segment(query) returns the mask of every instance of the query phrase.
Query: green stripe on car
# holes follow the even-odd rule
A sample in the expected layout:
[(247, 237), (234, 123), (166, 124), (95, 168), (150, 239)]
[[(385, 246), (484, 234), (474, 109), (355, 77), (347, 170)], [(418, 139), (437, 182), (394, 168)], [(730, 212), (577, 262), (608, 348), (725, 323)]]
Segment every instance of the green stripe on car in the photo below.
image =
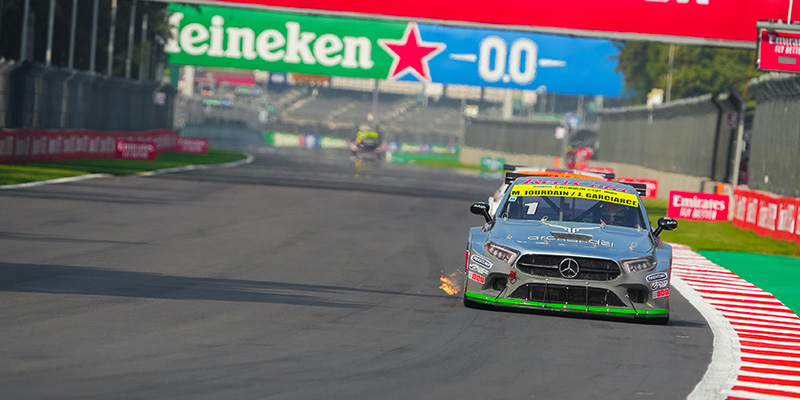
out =
[(537, 308), (552, 309), (562, 309), (595, 313), (619, 315), (626, 315), (644, 317), (664, 316), (668, 315), (668, 310), (638, 310), (622, 308), (604, 307), (597, 307), (555, 303), (547, 303), (543, 302), (529, 301), (518, 299), (498, 298), (471, 292), (466, 292), (466, 296), (468, 300), (489, 304), (505, 306), (511, 306)]

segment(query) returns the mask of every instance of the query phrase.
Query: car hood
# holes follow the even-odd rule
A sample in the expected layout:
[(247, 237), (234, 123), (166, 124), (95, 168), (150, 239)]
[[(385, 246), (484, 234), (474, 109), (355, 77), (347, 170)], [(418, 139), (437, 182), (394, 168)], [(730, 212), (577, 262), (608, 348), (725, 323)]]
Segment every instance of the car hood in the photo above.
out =
[(508, 220), (498, 219), (489, 232), (489, 240), (501, 245), (508, 246), (519, 250), (523, 253), (548, 253), (557, 254), (566, 253), (579, 255), (619, 259), (640, 257), (654, 254), (654, 244), (647, 230), (613, 226), (571, 222), (551, 222)]

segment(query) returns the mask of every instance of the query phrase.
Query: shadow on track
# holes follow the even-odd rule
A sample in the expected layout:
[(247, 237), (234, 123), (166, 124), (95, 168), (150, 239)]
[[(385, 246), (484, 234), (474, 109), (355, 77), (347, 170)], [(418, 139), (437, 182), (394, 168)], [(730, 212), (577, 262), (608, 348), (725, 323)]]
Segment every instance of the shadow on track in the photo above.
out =
[(0, 291), (64, 294), (75, 294), (175, 300), (200, 300), (259, 303), (275, 303), (292, 305), (349, 308), (367, 308), (371, 305), (323, 298), (322, 295), (367, 294), (437, 298), (446, 298), (450, 296), (441, 295), (408, 293), (365, 289), (337, 286), (229, 279), (191, 277), (87, 267), (0, 263)]

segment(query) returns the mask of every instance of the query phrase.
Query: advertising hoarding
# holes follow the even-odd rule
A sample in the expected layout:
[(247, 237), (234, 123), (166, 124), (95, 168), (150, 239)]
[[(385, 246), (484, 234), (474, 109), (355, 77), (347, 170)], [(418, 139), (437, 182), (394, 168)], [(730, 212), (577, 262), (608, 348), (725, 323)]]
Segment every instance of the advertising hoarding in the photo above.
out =
[[(758, 20), (787, 20), (790, 0), (610, 0), (603, 1), (585, 0), (548, 1), (544, 0), (509, 0), (491, 3), (474, 0), (463, 0), (457, 3), (447, 0), (409, 0), (402, 2), (347, 0), (330, 1), (322, 0), (194, 0), (199, 3), (235, 4), (285, 11), (299, 11), (371, 18), (410, 20), (481, 27), (488, 25), (504, 26), (517, 30), (537, 31), (638, 40), (659, 39), (674, 43), (713, 44), (754, 48), (755, 26)], [(791, 20), (799, 20), (800, 11), (794, 10)]]
[[(757, 64), (760, 69), (793, 72), (800, 72), (800, 28), (794, 27), (795, 32), (790, 32), (759, 27), (757, 55), (758, 55)], [(780, 27), (782, 24), (764, 24), (774, 27)]]
[(729, 197), (725, 195), (710, 194), (697, 192), (670, 191), (667, 216), (671, 218), (710, 221), (727, 221), (729, 209)]
[(198, 8), (171, 3), (170, 7), (173, 38), (166, 46), (170, 63), (337, 76), (457, 84), (534, 90), (540, 88), (557, 93), (620, 96), (622, 89), (622, 75), (616, 72), (618, 50), (609, 40), (578, 38), (500, 30), (472, 29), (407, 22), (341, 18), (204, 6)]

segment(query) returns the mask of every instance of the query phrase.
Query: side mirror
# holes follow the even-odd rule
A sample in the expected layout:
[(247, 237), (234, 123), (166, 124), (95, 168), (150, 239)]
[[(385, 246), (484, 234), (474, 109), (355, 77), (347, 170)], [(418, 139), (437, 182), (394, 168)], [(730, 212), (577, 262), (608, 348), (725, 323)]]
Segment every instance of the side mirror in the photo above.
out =
[(489, 213), (489, 204), (482, 202), (475, 202), (470, 207), (470, 212), (476, 215), (482, 215), (487, 223), (491, 221), (491, 217)]
[(676, 229), (678, 225), (678, 221), (672, 218), (664, 217), (658, 218), (658, 226), (653, 233), (657, 238), (662, 231), (671, 231)]

